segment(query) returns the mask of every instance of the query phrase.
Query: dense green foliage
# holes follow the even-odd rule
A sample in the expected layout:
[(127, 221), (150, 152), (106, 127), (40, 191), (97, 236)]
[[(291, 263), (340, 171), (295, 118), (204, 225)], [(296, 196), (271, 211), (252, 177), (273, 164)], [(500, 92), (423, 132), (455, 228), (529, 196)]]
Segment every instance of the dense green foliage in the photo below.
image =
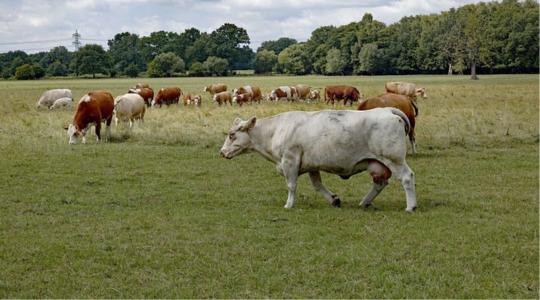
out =
[[(109, 40), (106, 58), (100, 50), (97, 63), (83, 62), (81, 56), (91, 56), (85, 47), (71, 54), (65, 47), (57, 47), (48, 52), (42, 52), (28, 55), (21, 50), (0, 54), (0, 73), (4, 79), (14, 76), (16, 68), (24, 64), (39, 64), (50, 75), (57, 76), (101, 73), (105, 74), (135, 76), (140, 72), (149, 71), (150, 65), (158, 54), (173, 53), (184, 61), (186, 70), (191, 70), (192, 65), (197, 64), (189, 74), (199, 76), (203, 73), (216, 74), (212, 71), (200, 70), (201, 65), (210, 57), (218, 57), (227, 61), (229, 70), (254, 69), (256, 73), (267, 73), (272, 71), (288, 74), (309, 74), (352, 75), (436, 73), (458, 74), (471, 73), (474, 79), (476, 73), (537, 73), (539, 69), (539, 3), (534, 0), (503, 0), (499, 2), (471, 4), (436, 14), (404, 17), (399, 22), (389, 25), (376, 20), (367, 12), (360, 21), (341, 26), (325, 26), (315, 29), (308, 40), (302, 44), (288, 37), (263, 42), (255, 54), (249, 46), (250, 38), (246, 30), (233, 24), (226, 23), (210, 33), (202, 32), (195, 28), (190, 28), (181, 33), (158, 31), (142, 37), (128, 32), (119, 33)], [(275, 58), (263, 50), (275, 52)]]
[(19, 80), (24, 80), (37, 79), (42, 78), (45, 74), (45, 72), (41, 66), (37, 64), (25, 64), (21, 66), (16, 68), (15, 74), (15, 78)]
[(182, 59), (172, 52), (168, 52), (166, 53), (162, 53), (158, 55), (149, 63), (148, 68), (148, 75), (151, 77), (171, 77), (173, 73), (178, 72), (185, 72), (185, 63)]

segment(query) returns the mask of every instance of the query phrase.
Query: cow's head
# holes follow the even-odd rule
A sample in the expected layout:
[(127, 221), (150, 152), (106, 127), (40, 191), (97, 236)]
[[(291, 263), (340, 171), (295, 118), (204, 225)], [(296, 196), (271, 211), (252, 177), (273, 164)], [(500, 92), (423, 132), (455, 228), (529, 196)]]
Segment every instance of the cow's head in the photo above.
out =
[(424, 88), (417, 88), (415, 91), (415, 96), (418, 97), (427, 98), (426, 89)]
[(195, 95), (193, 98), (193, 104), (196, 106), (200, 106), (202, 101), (201, 96), (199, 95)]
[(76, 144), (79, 138), (82, 137), (83, 137), (83, 144), (85, 141), (84, 135), (83, 133), (77, 126), (73, 124), (69, 124), (69, 125), (70, 126), (63, 128), (67, 130), (67, 135), (69, 139), (69, 144)]
[(256, 122), (256, 117), (252, 117), (246, 121), (236, 118), (220, 151), (221, 156), (227, 159), (230, 159), (249, 150), (251, 147), (251, 143), (250, 130), (255, 126)]

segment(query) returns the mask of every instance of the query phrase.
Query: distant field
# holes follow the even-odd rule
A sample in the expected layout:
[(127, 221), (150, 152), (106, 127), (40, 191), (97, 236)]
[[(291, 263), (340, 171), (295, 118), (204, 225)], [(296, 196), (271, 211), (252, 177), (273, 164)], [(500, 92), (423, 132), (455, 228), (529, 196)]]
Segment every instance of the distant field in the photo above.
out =
[[(463, 76), (288, 77), (284, 76), (207, 78), (0, 81), (0, 298), (308, 298), (539, 298), (539, 206), (538, 144), (539, 140), (539, 75), (496, 75), (473, 81)], [(118, 96), (138, 81), (148, 82), (152, 87), (179, 86), (185, 91), (202, 93), (204, 85), (219, 81), (235, 87), (245, 84), (259, 85), (265, 93), (278, 85), (306, 83), (316, 87), (339, 83), (356, 85), (367, 96), (383, 93), (384, 82), (392, 80), (412, 81), (427, 88), (428, 100), (419, 100), (420, 112), (417, 122), (418, 155), (407, 160), (416, 174), (418, 206), (416, 214), (405, 214), (405, 196), (400, 184), (393, 182), (376, 198), (373, 209), (361, 210), (357, 205), (372, 183), (365, 173), (346, 180), (324, 173), (323, 179), (344, 201), (341, 209), (332, 208), (311, 186), (307, 177), (300, 178), (296, 207), (285, 211), (286, 185), (272, 165), (254, 153), (227, 161), (219, 158), (217, 153), (234, 118), (263, 117), (291, 110), (334, 109), (322, 103), (267, 103), (237, 107), (219, 107), (205, 94), (202, 109), (179, 106), (149, 110), (144, 126), (137, 125), (130, 137), (124, 128), (113, 127), (111, 142), (98, 144), (92, 131), (87, 145), (69, 146), (63, 128), (72, 118), (73, 111), (36, 111), (34, 104), (44, 89), (71, 88), (77, 100), (90, 89), (105, 89)]]

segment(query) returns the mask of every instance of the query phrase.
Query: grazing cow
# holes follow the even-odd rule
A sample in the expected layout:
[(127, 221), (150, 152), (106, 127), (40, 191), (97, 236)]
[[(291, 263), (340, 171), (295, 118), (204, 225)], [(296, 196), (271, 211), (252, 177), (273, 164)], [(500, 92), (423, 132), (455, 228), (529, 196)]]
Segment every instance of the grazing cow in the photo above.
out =
[(247, 93), (243, 94), (239, 94), (233, 97), (232, 100), (233, 103), (237, 103), (240, 107), (241, 106), (245, 103), (252, 101), (252, 97), (251, 93)]
[(271, 91), (268, 97), (268, 100), (275, 101), (283, 99), (285, 99), (288, 101), (293, 101), (299, 98), (297, 96), (297, 91), (295, 87), (285, 86), (281, 86)]
[(196, 94), (194, 95), (189, 93), (186, 95), (184, 95), (183, 100), (184, 106), (190, 105), (194, 105), (195, 106), (200, 107), (202, 103), (202, 99), (201, 95)]
[(70, 89), (51, 89), (53, 90), (48, 90), (44, 92), (38, 100), (36, 104), (37, 109), (41, 108), (45, 108), (49, 109), (54, 103), (57, 99), (63, 98), (67, 97), (72, 99), (72, 93)]
[(402, 82), (387, 82), (385, 85), (386, 92), (389, 93), (399, 94), (407, 96), (412, 98), (415, 99), (418, 97), (427, 98), (426, 92), (425, 88), (417, 88), (415, 84), (414, 83)]
[(115, 98), (114, 103), (115, 124), (118, 126), (118, 121), (129, 122), (129, 129), (132, 129), (134, 121), (138, 119), (142, 122), (144, 121), (144, 117), (146, 110), (146, 106), (143, 98), (138, 94), (130, 93), (125, 94)]
[(331, 101), (332, 105), (334, 105), (334, 101), (338, 101), (342, 99), (344, 100), (344, 105), (346, 105), (349, 100), (351, 107), (353, 102), (358, 101), (359, 98), (361, 98), (361, 95), (358, 89), (352, 86), (344, 85), (339, 85), (335, 86), (327, 86), (325, 89), (325, 101), (327, 104)]
[(183, 94), (180, 88), (176, 87), (169, 87), (165, 88), (160, 89), (152, 102), (152, 106), (160, 106), (160, 107), (164, 104), (168, 105), (172, 104), (176, 104), (178, 103), (180, 98)]
[(308, 101), (319, 101), (320, 99), (320, 91), (318, 90), (311, 90), (309, 93), (308, 97)]
[(210, 85), (205, 87), (203, 91), (205, 92), (209, 92), (212, 95), (222, 92), (227, 90), (227, 85), (220, 83), (216, 84), (212, 84)]
[(413, 173), (406, 162), (406, 136), (409, 126), (408, 118), (399, 110), (394, 108), (381, 108), (368, 111), (354, 111), (348, 110), (336, 111), (330, 110), (311, 112), (293, 111), (258, 120), (254, 116), (245, 122), (236, 118), (220, 151), (223, 157), (230, 159), (240, 154), (254, 151), (276, 164), (279, 172), (287, 179), (288, 197), (285, 208), (290, 208), (294, 205), (297, 180), (300, 174), (308, 173), (314, 188), (324, 196), (331, 205), (340, 206), (341, 202), (337, 195), (327, 189), (321, 181), (320, 171), (336, 174), (345, 180), (355, 174), (368, 170), (373, 179), (374, 184), (362, 201), (360, 206), (367, 207), (386, 185), (392, 173), (399, 179), (406, 193), (407, 211), (412, 212), (416, 207), (415, 182)]
[(79, 102), (72, 122), (66, 129), (70, 144), (76, 144), (78, 138), (82, 136), (82, 144), (86, 143), (86, 133), (89, 129), (91, 125), (95, 125), (95, 132), (99, 142), (101, 139), (100, 131), (101, 127), (101, 122), (106, 122), (107, 130), (107, 136), (110, 136), (110, 125), (112, 120), (114, 105), (114, 101), (112, 96), (109, 92), (103, 91), (92, 91), (82, 97)]
[(134, 93), (140, 95), (143, 99), (146, 105), (149, 107), (151, 106), (152, 99), (154, 98), (154, 92), (151, 88), (145, 87), (141, 87), (139, 88), (133, 88), (129, 89), (128, 93)]
[(220, 107), (223, 104), (227, 104), (227, 101), (231, 106), (232, 104), (232, 96), (231, 92), (226, 91), (215, 94), (213, 97), (213, 101), (217, 102)]
[(409, 138), (412, 148), (412, 152), (414, 156), (416, 153), (415, 130), (415, 116), (417, 111), (416, 107), (413, 103), (412, 99), (408, 98), (407, 96), (389, 93), (381, 95), (375, 97), (371, 97), (361, 102), (358, 107), (358, 110), (366, 110), (383, 107), (392, 107), (400, 109), (408, 118), (411, 126), (409, 134)]
[(133, 89), (142, 88), (150, 88), (149, 84), (145, 83), (137, 83)]
[(262, 98), (262, 94), (260, 88), (255, 86), (251, 86), (247, 85), (249, 86), (243, 86), (237, 89), (233, 89), (233, 96), (240, 94), (244, 94), (249, 93), (251, 94), (251, 101), (260, 103), (260, 102)]
[(294, 87), (297, 93), (297, 98), (301, 100), (305, 100), (309, 99), (309, 95), (311, 91), (312, 91), (310, 86), (303, 84), (298, 84), (294, 86)]
[(63, 108), (72, 108), (73, 106), (73, 99), (68, 97), (64, 97), (54, 101), (53, 105), (50, 108), (50, 110), (58, 109)]

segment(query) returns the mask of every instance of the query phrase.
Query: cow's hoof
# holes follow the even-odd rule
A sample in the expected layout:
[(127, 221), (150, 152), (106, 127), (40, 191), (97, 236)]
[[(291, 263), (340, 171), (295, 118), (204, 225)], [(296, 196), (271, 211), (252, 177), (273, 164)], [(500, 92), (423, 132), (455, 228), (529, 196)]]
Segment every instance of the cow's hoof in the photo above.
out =
[(414, 213), (417, 207), (415, 206), (416, 207), (408, 208), (405, 210), (410, 213)]
[(338, 197), (334, 195), (333, 197), (332, 204), (331, 202), (332, 206), (337, 207), (339, 207), (337, 208), (341, 207), (341, 201)]
[(292, 207), (292, 205), (289, 205), (288, 204), (284, 205), (284, 208), (287, 209), (291, 209)]
[(341, 179), (346, 180), (348, 180), (350, 177), (351, 176), (343, 175), (339, 175)]
[(362, 203), (360, 204), (361, 208), (365, 209), (369, 208), (372, 204), (370, 203)]

